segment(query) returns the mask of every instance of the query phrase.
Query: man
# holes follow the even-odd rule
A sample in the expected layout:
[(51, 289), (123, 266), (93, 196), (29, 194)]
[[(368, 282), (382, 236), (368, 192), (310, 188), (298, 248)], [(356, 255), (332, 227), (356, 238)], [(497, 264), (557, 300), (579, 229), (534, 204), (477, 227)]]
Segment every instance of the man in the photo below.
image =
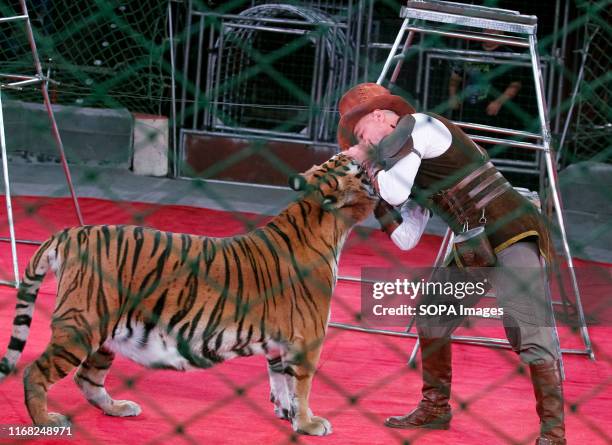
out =
[[(470, 228), (484, 226), (486, 235), (497, 256), (497, 267), (522, 267), (541, 272), (541, 257), (550, 259), (552, 252), (549, 235), (536, 208), (519, 195), (490, 162), (486, 153), (455, 125), (434, 113), (418, 113), (401, 97), (393, 95), (384, 87), (371, 83), (363, 83), (349, 90), (340, 100), (339, 145), (344, 152), (363, 164), (380, 196), (387, 204), (380, 205), (375, 213), (385, 231), (400, 249), (410, 249), (418, 242), (432, 211), (441, 216), (456, 234)], [(541, 429), (536, 445), (565, 445), (562, 383), (559, 367), (559, 351), (553, 327), (535, 324), (531, 314), (547, 306), (542, 274), (531, 281), (526, 292), (513, 280), (495, 268), (491, 277), (499, 304), (504, 310), (504, 327), (512, 348), (529, 367), (535, 394)], [(384, 425), (395, 428), (415, 428), (448, 429), (450, 422), (451, 352), (450, 335), (457, 323), (446, 326), (424, 326), (418, 323), (422, 359), (423, 397), (417, 407), (407, 415), (387, 418)], [(388, 205), (397, 206), (407, 202), (412, 192), (422, 205), (403, 205), (399, 214)]]
[[(455, 61), (450, 64), (452, 70), (448, 86), (450, 110), (458, 110), (463, 102), (461, 117), (462, 121), (498, 126), (505, 126), (504, 122), (512, 122), (517, 119), (506, 110), (506, 104), (514, 99), (522, 88), (522, 84), (519, 78), (517, 69), (512, 69), (507, 72), (499, 72), (496, 76), (491, 76), (492, 72), (501, 66), (497, 64), (485, 60), (481, 61)], [(512, 49), (493, 42), (481, 42), (481, 48), (487, 52), (511, 53)], [(485, 33), (503, 35), (503, 32), (494, 30), (485, 30)], [(459, 87), (463, 85), (463, 91), (459, 94)]]

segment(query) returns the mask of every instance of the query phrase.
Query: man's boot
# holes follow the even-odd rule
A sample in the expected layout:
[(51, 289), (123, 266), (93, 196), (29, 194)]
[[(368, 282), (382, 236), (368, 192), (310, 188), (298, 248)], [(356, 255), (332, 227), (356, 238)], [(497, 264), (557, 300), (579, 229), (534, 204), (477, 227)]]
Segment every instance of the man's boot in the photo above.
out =
[(536, 441), (536, 445), (565, 445), (564, 404), (561, 374), (559, 366), (559, 361), (549, 361), (544, 363), (534, 364), (530, 364), (530, 372), (536, 400), (536, 409), (540, 419), (540, 436)]
[(385, 420), (385, 426), (396, 428), (411, 429), (415, 428), (438, 429), (449, 429), (451, 417), (451, 409), (449, 404), (452, 372), (451, 359), (451, 345), (450, 338), (438, 338), (434, 339), (420, 338), (422, 362), (423, 385), (422, 390), (423, 398), (415, 409), (407, 415), (390, 417)]

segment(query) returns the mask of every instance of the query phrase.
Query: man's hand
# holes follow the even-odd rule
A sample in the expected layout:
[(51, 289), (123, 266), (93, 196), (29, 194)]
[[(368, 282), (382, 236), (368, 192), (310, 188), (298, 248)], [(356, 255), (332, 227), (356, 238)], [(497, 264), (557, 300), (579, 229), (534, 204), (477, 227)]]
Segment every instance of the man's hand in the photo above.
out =
[(493, 100), (495, 101), (490, 102), (486, 109), (486, 113), (490, 116), (496, 116), (499, 112), (503, 105), (503, 104), (499, 99)]
[(348, 149), (343, 152), (346, 155), (352, 158), (357, 162), (361, 164), (366, 160), (370, 159), (372, 148), (371, 146), (364, 143), (359, 143), (354, 145)]
[(458, 95), (451, 95), (449, 98), (448, 103), (449, 109), (452, 110), (458, 110), (460, 106), (460, 102), (457, 96)]

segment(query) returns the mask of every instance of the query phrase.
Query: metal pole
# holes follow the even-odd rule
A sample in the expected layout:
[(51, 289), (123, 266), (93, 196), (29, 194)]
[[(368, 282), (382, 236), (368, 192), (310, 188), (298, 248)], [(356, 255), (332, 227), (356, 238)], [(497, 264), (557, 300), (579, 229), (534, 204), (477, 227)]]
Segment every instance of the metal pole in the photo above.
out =
[(185, 112), (187, 92), (187, 87), (188, 79), (187, 81), (189, 62), (189, 58), (191, 38), (191, 25), (193, 10), (192, 0), (189, 0), (187, 7), (188, 9), (186, 31), (183, 35), (185, 39), (183, 66), (183, 70), (182, 87), (181, 98), (180, 119), (181, 125), (184, 125), (185, 117)]
[(410, 19), (404, 19), (403, 23), (399, 32), (395, 40), (389, 55), (384, 65), (380, 75), (376, 83), (381, 85), (388, 71), (399, 46), (402, 38), (407, 27)]
[(14, 283), (15, 287), (19, 287), (19, 273), (17, 259), (16, 239), (15, 235), (10, 188), (7, 158), (7, 153), (5, 135), (5, 131), (2, 106), (1, 93), (0, 91), (0, 143), (2, 155), (2, 163), (5, 192), (5, 196), (10, 238), (11, 251), (12, 257), (13, 271), (15, 279)]
[(353, 80), (358, 78), (360, 57), (362, 28), (362, 20), (364, 5), (364, 0), (358, 0), (357, 5), (357, 10), (356, 41), (356, 51), (354, 64), (354, 68), (352, 76)]
[(555, 159), (560, 163), (561, 155), (564, 149), (567, 134), (575, 106), (579, 90), (584, 76), (584, 72), (590, 45), (594, 37), (599, 30), (597, 27), (592, 34), (587, 39), (583, 50), (582, 51), (582, 60), (578, 76), (572, 93), (570, 107), (569, 107), (559, 145), (559, 149)]
[(551, 149), (551, 137), (547, 110), (544, 102), (542, 74), (538, 62), (539, 60), (536, 36), (533, 34), (529, 36), (530, 47), (536, 91), (536, 97), (538, 106), (541, 129), (543, 137), (543, 144), (546, 149), (544, 153), (553, 203), (556, 213), (562, 240), (563, 250), (566, 257), (574, 294), (575, 294), (578, 313), (581, 326), (581, 331), (584, 343), (591, 359), (595, 358), (590, 339), (582, 306), (581, 299), (566, 232), (560, 199), (559, 195), (556, 171), (553, 165)]
[(560, 0), (555, 0), (555, 14), (553, 32), (553, 38), (552, 45), (550, 53), (550, 59), (547, 70), (548, 84), (547, 103), (550, 108), (551, 106), (551, 112), (554, 103), (553, 92), (554, 83), (555, 65), (555, 59), (554, 57), (557, 51), (558, 45), (557, 46), (558, 38), (558, 32), (560, 13)]
[[(507, 339), (476, 336), (452, 335), (449, 338), (454, 342), (480, 346), (494, 347), (506, 349), (512, 349)], [(407, 338), (419, 338), (417, 333), (393, 331), (386, 329), (380, 329), (367, 327), (357, 326), (345, 323), (335, 322), (329, 322), (328, 324), (330, 327), (372, 334), (379, 334)], [(588, 355), (584, 350), (562, 348), (561, 351), (563, 354)]]
[(80, 225), (84, 225), (83, 219), (72, 181), (65, 154), (64, 148), (51, 104), (48, 92), (48, 79), (43, 75), (38, 53), (31, 25), (25, 0), (20, 0), (20, 4), (22, 9), (23, 15), (28, 16), (26, 20), (26, 31), (37, 74), (43, 81), (41, 85), (41, 90), (49, 119), (53, 136), (55, 140), (60, 156), (62, 166), (78, 220)]
[(171, 0), (168, 3), (168, 19), (170, 47), (171, 75), (171, 106), (172, 138), (172, 151), (173, 155), (172, 164), (172, 173), (173, 177), (178, 177), (178, 159), (176, 135), (176, 121), (177, 123), (176, 114), (176, 80), (175, 75), (176, 70), (174, 32), (172, 8)]
[(420, 347), (420, 340), (418, 337), (412, 351), (408, 360), (408, 365), (412, 367), (415, 367), (417, 358), (418, 351)]
[[(555, 131), (558, 131), (561, 115), (561, 106), (564, 83), (564, 71), (568, 33), (563, 31), (562, 36), (561, 49), (557, 59), (559, 64), (558, 85), (556, 103), (557, 112), (555, 118)], [(565, 7), (562, 29), (567, 29), (568, 24), (570, 0), (565, 0)]]
[(443, 36), (459, 38), (483, 42), (489, 42), (521, 47), (528, 48), (530, 43), (521, 39), (506, 38), (488, 37), (483, 35), (473, 34), (466, 32), (461, 32), (443, 31), (418, 27), (416, 26), (406, 26), (407, 30)]
[(203, 53), (202, 49), (203, 47), (203, 43), (204, 27), (205, 17), (200, 15), (199, 19), (197, 51), (196, 68), (196, 76), (193, 108), (192, 129), (196, 129), (197, 125), (199, 109), (200, 85), (201, 79), (202, 57)]
[(429, 90), (430, 78), (431, 58), (429, 53), (425, 57), (425, 72), (423, 86), (423, 109), (428, 111), (429, 99)]
[(398, 61), (395, 67), (390, 80), (390, 85), (394, 85), (396, 82), (404, 62), (406, 54), (408, 50), (412, 43), (415, 33), (414, 31), (410, 31), (407, 37), (405, 42), (401, 53), (401, 57)]
[(364, 46), (366, 53), (365, 61), (364, 66), (364, 73), (363, 78), (366, 82), (369, 72), (370, 46), (371, 40), (372, 27), (373, 15), (373, 5), (375, 0), (369, 0), (368, 20), (367, 24), (366, 33), (366, 43)]

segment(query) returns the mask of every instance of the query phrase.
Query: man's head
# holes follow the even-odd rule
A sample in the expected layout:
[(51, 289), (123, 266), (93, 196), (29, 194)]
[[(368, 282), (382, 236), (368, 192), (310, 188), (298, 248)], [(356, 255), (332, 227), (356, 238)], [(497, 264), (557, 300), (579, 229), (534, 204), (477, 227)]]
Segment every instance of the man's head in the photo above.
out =
[[(500, 47), (502, 45), (499, 43), (487, 41), (483, 41), (482, 46), (485, 51), (493, 51)], [(489, 29), (485, 29), (485, 33), (489, 34), (498, 35), (504, 35), (504, 32), (499, 30)]]
[[(382, 123), (392, 121), (391, 117), (385, 110), (393, 113), (399, 117), (417, 112), (403, 97), (391, 94), (388, 89), (375, 83), (363, 83), (355, 86), (344, 94), (339, 103), (340, 121), (338, 125), (338, 142), (342, 151), (358, 142), (355, 132), (355, 127), (365, 117), (373, 113), (366, 121), (371, 123), (365, 125), (369, 128), (375, 128), (377, 132), (382, 130)], [(379, 119), (384, 116), (384, 122)], [(377, 111), (385, 114), (381, 116)]]
[(398, 114), (390, 110), (383, 110), (377, 109), (362, 117), (355, 126), (353, 131), (354, 135), (359, 143), (364, 143), (368, 145), (374, 145), (379, 143), (383, 138), (391, 133), (396, 126), (399, 119), (400, 118)]

